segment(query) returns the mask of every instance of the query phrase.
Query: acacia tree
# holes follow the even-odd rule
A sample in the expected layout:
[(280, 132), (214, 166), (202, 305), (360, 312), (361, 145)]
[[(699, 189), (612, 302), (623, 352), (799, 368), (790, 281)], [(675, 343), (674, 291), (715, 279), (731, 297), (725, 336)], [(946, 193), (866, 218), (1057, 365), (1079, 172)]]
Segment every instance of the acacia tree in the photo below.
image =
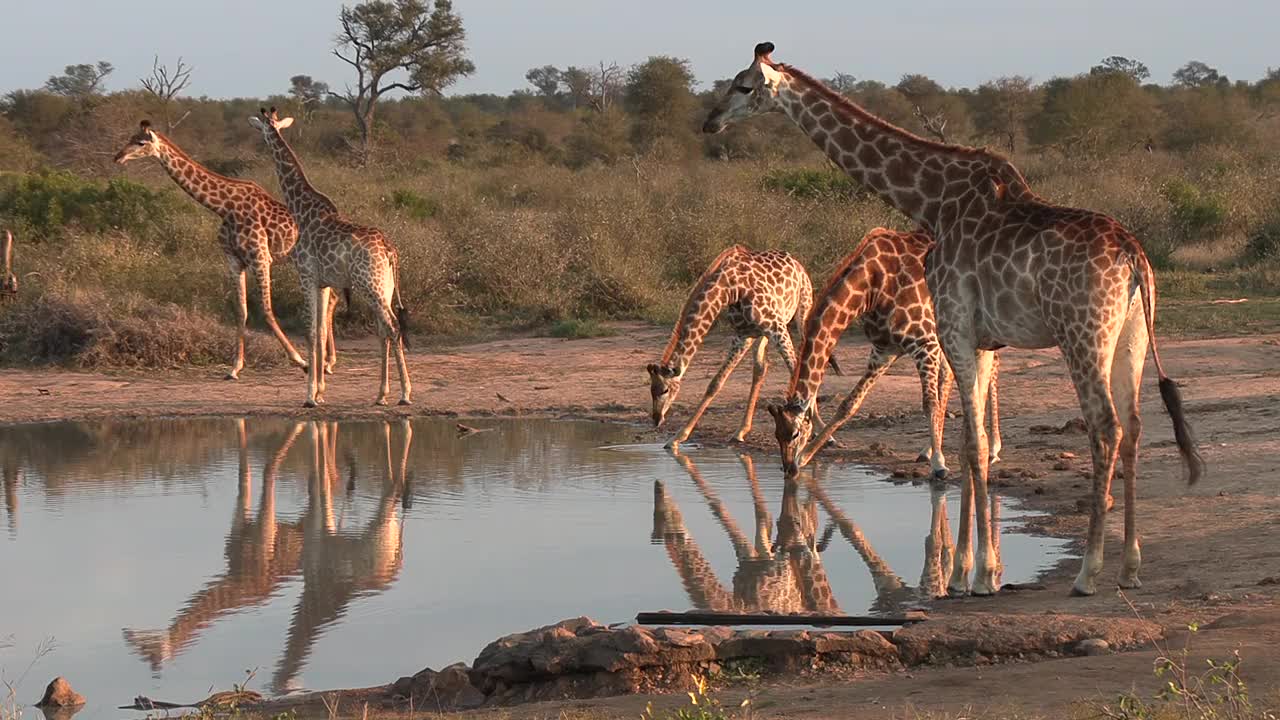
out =
[(1130, 76), (1134, 81), (1141, 83), (1150, 77), (1150, 72), (1146, 65), (1139, 61), (1118, 55), (1107, 57), (1091, 69), (1090, 74), (1099, 75), (1111, 73), (1118, 73)]
[(45, 82), (45, 89), (51, 93), (67, 97), (75, 101), (81, 108), (85, 108), (101, 93), (105, 79), (115, 69), (111, 63), (99, 60), (96, 65), (84, 64), (69, 65), (64, 68), (64, 74), (60, 76), (52, 76)]
[(1000, 77), (982, 84), (977, 90), (975, 100), (975, 122), (982, 133), (1002, 140), (1010, 153), (1015, 152), (1018, 138), (1025, 133), (1027, 122), (1040, 106), (1040, 99), (1030, 77), (1016, 75)]
[(361, 160), (368, 160), (376, 104), (385, 93), (396, 90), (436, 95), (459, 78), (474, 73), (474, 64), (466, 57), (465, 32), (460, 16), (454, 13), (451, 0), (373, 0), (352, 7), (342, 6), (339, 17), (341, 27), (333, 54), (353, 67), (357, 74), (355, 87), (348, 86), (343, 94), (328, 93), (346, 102), (353, 114), (359, 135)]
[(1173, 79), (1176, 84), (1185, 87), (1206, 87), (1220, 85), (1226, 85), (1230, 82), (1227, 77), (1220, 75), (1218, 70), (1201, 61), (1194, 60), (1189, 62), (1173, 73)]
[(289, 94), (297, 103), (304, 119), (308, 119), (325, 96), (331, 93), (328, 84), (321, 81), (317, 81), (308, 75), (295, 75), (290, 78), (290, 87)]
[(698, 109), (697, 100), (692, 91), (695, 81), (688, 60), (665, 56), (655, 56), (635, 66), (628, 72), (624, 97), (627, 108), (634, 119), (633, 140), (639, 148), (646, 149), (659, 137), (687, 140), (693, 136), (693, 119)]

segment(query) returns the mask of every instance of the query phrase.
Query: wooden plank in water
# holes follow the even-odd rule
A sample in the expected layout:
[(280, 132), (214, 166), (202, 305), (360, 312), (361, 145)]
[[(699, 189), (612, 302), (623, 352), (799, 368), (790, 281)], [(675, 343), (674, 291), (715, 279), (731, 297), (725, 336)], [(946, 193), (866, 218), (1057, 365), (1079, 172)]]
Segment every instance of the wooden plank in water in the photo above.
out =
[(728, 613), (691, 611), (687, 612), (639, 612), (636, 617), (636, 623), (643, 625), (697, 625), (720, 626), (753, 625), (806, 625), (820, 627), (856, 627), (901, 626), (927, 620), (925, 613), (913, 612), (898, 616), (813, 615), (790, 615), (759, 613)]

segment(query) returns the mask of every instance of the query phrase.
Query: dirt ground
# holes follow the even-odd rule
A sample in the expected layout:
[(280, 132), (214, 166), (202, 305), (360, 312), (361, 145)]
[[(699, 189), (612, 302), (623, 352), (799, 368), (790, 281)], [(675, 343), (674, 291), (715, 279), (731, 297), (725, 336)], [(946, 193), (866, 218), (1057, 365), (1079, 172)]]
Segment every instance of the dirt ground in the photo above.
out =
[[(1149, 360), (1144, 387), (1144, 432), (1139, 483), (1139, 524), (1143, 545), (1142, 588), (1128, 593), (1143, 615), (1174, 630), (1194, 621), (1203, 625), (1193, 642), (1195, 654), (1223, 658), (1239, 648), (1254, 697), (1274, 696), (1280, 685), (1280, 449), (1280, 335), (1160, 342), (1165, 367), (1179, 382), (1209, 470), (1200, 485), (1187, 488)], [(303, 410), (304, 382), (298, 370), (246, 370), (237, 382), (223, 381), (220, 369), (108, 374), (48, 370), (0, 370), (0, 423), (72, 419), (228, 415), (371, 417), (388, 413), (587, 417), (646, 424), (649, 402), (644, 365), (660, 355), (667, 331), (642, 325), (619, 325), (614, 337), (580, 340), (517, 337), (449, 347), (417, 348), (410, 353), (415, 404), (408, 408), (375, 408), (377, 356), (372, 342), (340, 342), (340, 365), (328, 388), (328, 404), (318, 411)], [(1154, 650), (1030, 663), (930, 669), (847, 681), (823, 680), (768, 685), (759, 694), (770, 701), (756, 713), (764, 717), (911, 717), (908, 710), (980, 714), (986, 710), (1028, 712), (1049, 717), (1070, 717), (1081, 700), (1108, 700), (1133, 688), (1148, 694), (1155, 689)], [(1045, 427), (1061, 428), (1080, 414), (1058, 351), (1003, 351), (1000, 393), (1004, 446), (1002, 468), (1014, 471), (992, 480), (998, 491), (1049, 513), (1036, 529), (1074, 539), (1082, 536), (1087, 519), (1077, 506), (1087, 488), (1088, 447), (1081, 432), (1045, 432)], [(909, 473), (921, 467), (914, 455), (928, 441), (913, 365), (900, 363), (877, 385), (860, 414), (837, 436), (844, 447), (827, 450), (820, 459), (869, 463)], [(1117, 616), (1133, 612), (1108, 584), (1093, 598), (1068, 597), (1077, 562), (1070, 561), (1045, 576), (1044, 587), (985, 598), (935, 601), (932, 615), (978, 611), (1026, 615), (1028, 624), (1046, 613)], [(751, 372), (744, 365), (706, 416), (692, 441), (722, 444), (738, 424)], [(637, 431), (662, 440), (684, 421), (727, 349), (727, 337), (716, 334), (694, 363), (668, 429)], [(511, 717), (557, 717), (561, 712), (636, 717), (650, 698), (628, 697), (601, 701), (529, 706), (512, 711)], [(868, 350), (861, 338), (847, 337), (838, 351), (848, 376), (828, 378), (822, 399), (828, 414), (856, 381)], [(761, 404), (748, 444), (770, 462), (776, 455), (771, 420)], [(1104, 578), (1111, 582), (1119, 568), (1121, 513), (1110, 519)], [(781, 397), (787, 381), (776, 356), (762, 399)], [(947, 424), (946, 449), (953, 470), (959, 467), (959, 419)], [(656, 698), (656, 706), (678, 702), (680, 698)]]

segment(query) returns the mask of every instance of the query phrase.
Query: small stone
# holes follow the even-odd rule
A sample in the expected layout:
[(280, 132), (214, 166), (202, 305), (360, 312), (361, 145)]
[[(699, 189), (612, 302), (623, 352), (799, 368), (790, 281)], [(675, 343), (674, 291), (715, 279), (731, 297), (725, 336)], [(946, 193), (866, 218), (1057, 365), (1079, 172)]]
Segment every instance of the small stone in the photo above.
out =
[(1045, 492), (1045, 488), (1042, 486), (1038, 486), (1033, 489), (1034, 494), (1039, 495), (1043, 495)]
[(1056, 471), (1064, 471), (1069, 470), (1072, 468), (1071, 464), (1063, 460), (1059, 460), (1053, 464), (1052, 469)]
[(928, 477), (929, 473), (922, 469), (918, 468), (913, 469), (911, 474), (913, 479), (920, 479)]
[(908, 471), (904, 469), (894, 469), (891, 475), (893, 478), (904, 479), (908, 478), (910, 476)]
[(83, 706), (86, 701), (84, 696), (74, 691), (68, 681), (60, 675), (49, 683), (41, 700), (35, 706), (52, 708)]
[(1089, 656), (1096, 656), (1106, 654), (1110, 652), (1110, 645), (1106, 640), (1099, 638), (1089, 638), (1083, 640), (1076, 644), (1074, 649), (1077, 654)]
[(1059, 453), (1057, 457), (1060, 459), (1074, 459), (1077, 457), (1075, 453), (1068, 451), (1064, 451)]

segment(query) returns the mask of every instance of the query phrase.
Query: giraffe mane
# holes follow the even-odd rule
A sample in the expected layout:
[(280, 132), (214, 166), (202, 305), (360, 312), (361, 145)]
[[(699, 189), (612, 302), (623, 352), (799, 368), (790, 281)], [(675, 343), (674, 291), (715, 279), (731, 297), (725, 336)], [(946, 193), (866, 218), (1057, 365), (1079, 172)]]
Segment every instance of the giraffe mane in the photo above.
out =
[(298, 157), (280, 130), (272, 125), (267, 125), (275, 134), (285, 152), (287, 152), (298, 174), (301, 181), (309, 192), (326, 205), (327, 209), (332, 215), (341, 216), (336, 204), (325, 194), (317, 189), (310, 181), (303, 166)]
[(953, 144), (942, 143), (922, 137), (888, 121), (870, 112), (849, 98), (835, 91), (816, 78), (791, 65), (783, 63), (774, 63), (774, 69), (788, 74), (807, 88), (814, 91), (833, 105), (855, 116), (884, 130), (901, 135), (932, 150), (967, 156), (986, 157), (999, 161), (1008, 162), (1007, 158), (989, 149)]
[(698, 291), (708, 286), (729, 256), (741, 252), (750, 252), (745, 246), (735, 244), (721, 252), (701, 275), (686, 299), (661, 359), (661, 364), (665, 365), (671, 360), (680, 338), (686, 326), (688, 316), (697, 301), (704, 294)]

